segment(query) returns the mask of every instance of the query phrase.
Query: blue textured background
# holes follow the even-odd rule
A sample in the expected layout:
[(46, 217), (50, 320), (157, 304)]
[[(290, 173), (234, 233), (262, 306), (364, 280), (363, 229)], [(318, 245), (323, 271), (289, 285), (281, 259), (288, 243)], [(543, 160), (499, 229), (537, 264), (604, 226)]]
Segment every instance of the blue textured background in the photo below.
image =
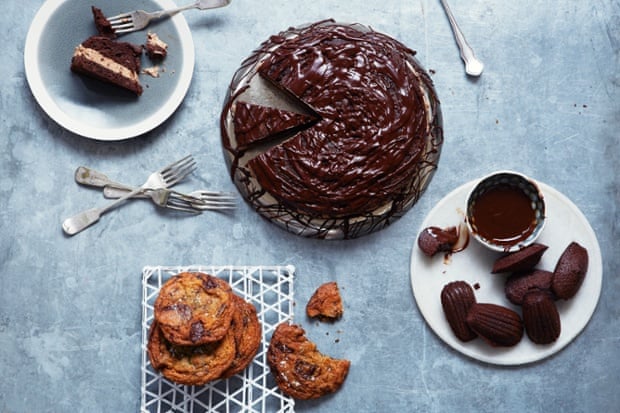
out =
[[(2, 2), (0, 33), (4, 43), (0, 85), (0, 413), (37, 412), (136, 412), (140, 406), (140, 276), (143, 265), (291, 264), (296, 266), (296, 318), (325, 352), (352, 360), (351, 373), (339, 393), (317, 401), (296, 403), (299, 412), (403, 412), (496, 412), (521, 411), (614, 412), (620, 405), (620, 290), (618, 242), (620, 231), (620, 1), (450, 0), (461, 27), (487, 68), (479, 80), (466, 78), (447, 20), (438, 0), (267, 1), (235, 0), (227, 9), (186, 13), (196, 47), (196, 70), (187, 98), (173, 117), (149, 134), (124, 142), (106, 144), (67, 133), (39, 109), (29, 90), (23, 68), (25, 35), (41, 1)], [(420, 62), (430, 70), (443, 107), (445, 142), (439, 168), (424, 197), (404, 218), (385, 230), (357, 240), (332, 242), (296, 238), (262, 219), (244, 203), (233, 216), (209, 214), (188, 218), (163, 213), (143, 202), (133, 202), (104, 217), (100, 223), (73, 238), (64, 237), (59, 223), (74, 212), (103, 203), (100, 193), (75, 186), (72, 173), (78, 165), (89, 165), (122, 181), (138, 184), (152, 170), (191, 151), (199, 162), (199, 171), (185, 186), (233, 190), (220, 149), (218, 119), (227, 86), (241, 61), (263, 40), (286, 27), (327, 18), (368, 24), (417, 50)], [(604, 262), (603, 290), (597, 310), (583, 334), (551, 359), (523, 367), (502, 368), (475, 362), (451, 350), (430, 331), (416, 308), (409, 282), (409, 257), (420, 223), (432, 206), (454, 187), (498, 169), (517, 169), (558, 189), (581, 209), (598, 235)], [(343, 289), (346, 316), (335, 325), (319, 325), (306, 319), (302, 309), (314, 288), (324, 281), (337, 280)]]

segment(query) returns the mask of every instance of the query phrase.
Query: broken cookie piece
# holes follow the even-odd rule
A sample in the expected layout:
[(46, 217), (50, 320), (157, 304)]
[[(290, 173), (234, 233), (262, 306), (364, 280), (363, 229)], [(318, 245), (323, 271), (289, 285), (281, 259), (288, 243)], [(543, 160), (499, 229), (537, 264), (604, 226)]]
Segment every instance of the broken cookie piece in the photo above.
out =
[(320, 319), (333, 320), (339, 319), (343, 314), (343, 305), (337, 282), (328, 282), (318, 287), (307, 304), (306, 309), (307, 315), (312, 318), (319, 317)]

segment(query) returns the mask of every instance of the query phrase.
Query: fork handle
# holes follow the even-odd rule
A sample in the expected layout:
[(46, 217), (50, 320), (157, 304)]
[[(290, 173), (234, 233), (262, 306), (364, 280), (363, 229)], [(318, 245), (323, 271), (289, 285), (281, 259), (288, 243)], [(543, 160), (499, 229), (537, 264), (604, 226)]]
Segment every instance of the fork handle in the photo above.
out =
[(200, 0), (196, 0), (194, 3), (172, 9), (158, 11), (149, 13), (152, 19), (158, 19), (164, 17), (172, 16), (180, 12), (191, 9), (195, 8), (199, 8), (200, 4)]
[[(135, 188), (113, 181), (104, 174), (91, 168), (81, 166), (76, 169), (74, 178), (77, 183), (88, 186), (103, 188), (103, 193), (106, 198), (119, 198), (124, 195), (129, 191), (133, 190)], [(143, 194), (137, 194), (135, 197), (145, 198), (147, 196)], [(111, 195), (107, 196), (109, 192)]]
[(140, 192), (143, 188), (136, 188), (117, 200), (101, 208), (92, 208), (81, 212), (63, 221), (62, 226), (65, 233), (69, 235), (74, 235), (78, 233), (97, 222), (98, 222), (101, 216), (108, 211), (116, 207), (128, 199)]

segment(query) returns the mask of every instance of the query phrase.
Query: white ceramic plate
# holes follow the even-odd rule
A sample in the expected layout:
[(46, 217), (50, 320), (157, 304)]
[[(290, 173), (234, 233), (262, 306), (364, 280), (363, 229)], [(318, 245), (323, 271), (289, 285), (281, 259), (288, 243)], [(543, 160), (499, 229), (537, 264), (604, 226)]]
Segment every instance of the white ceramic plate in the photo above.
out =
[[(445, 318), (440, 301), (440, 294), (444, 284), (458, 279), (480, 287), (474, 291), (478, 302), (488, 302), (508, 306), (521, 314), (520, 308), (511, 304), (504, 296), (504, 285), (507, 275), (491, 274), (492, 265), (498, 253), (486, 249), (471, 237), (468, 247), (463, 251), (446, 257), (440, 254), (430, 258), (423, 254), (417, 244), (417, 238), (412, 251), (411, 264), (411, 282), (417, 305), (428, 324), (441, 339), (456, 350), (477, 360), (500, 365), (518, 365), (541, 360), (558, 352), (571, 342), (587, 325), (596, 307), (600, 294), (602, 282), (602, 260), (600, 248), (596, 237), (586, 218), (570, 200), (556, 190), (543, 183), (539, 183), (547, 205), (547, 220), (546, 227), (537, 241), (549, 247), (536, 267), (553, 271), (558, 258), (572, 240), (588, 249), (589, 265), (585, 280), (575, 297), (567, 301), (557, 301), (562, 327), (561, 335), (555, 343), (548, 345), (537, 345), (530, 341), (526, 334), (518, 345), (508, 348), (495, 348), (478, 339), (465, 343), (455, 337)], [(457, 225), (464, 220), (464, 210), (467, 196), (476, 182), (472, 181), (456, 189), (441, 200), (428, 215), (419, 231), (429, 226), (447, 227)]]
[[(148, 30), (154, 32), (169, 45), (167, 58), (158, 66), (165, 69), (157, 79), (141, 73), (140, 80), (144, 89), (142, 96), (136, 97), (129, 92), (108, 86), (101, 82), (72, 73), (70, 69), (71, 58), (75, 47), (89, 37), (96, 34), (90, 3), (77, 0), (47, 0), (37, 13), (27, 35), (24, 56), (26, 76), (34, 97), (45, 112), (60, 125), (70, 131), (85, 137), (102, 140), (120, 140), (134, 137), (147, 132), (158, 126), (171, 116), (183, 100), (190, 85), (194, 66), (194, 47), (190, 30), (182, 14), (153, 23), (146, 29), (119, 37), (119, 41), (125, 41), (140, 45), (145, 43)], [(172, 0), (108, 0), (91, 3), (101, 9), (107, 17), (137, 9), (152, 11), (177, 6)], [(142, 58), (142, 68), (154, 66), (145, 54)]]

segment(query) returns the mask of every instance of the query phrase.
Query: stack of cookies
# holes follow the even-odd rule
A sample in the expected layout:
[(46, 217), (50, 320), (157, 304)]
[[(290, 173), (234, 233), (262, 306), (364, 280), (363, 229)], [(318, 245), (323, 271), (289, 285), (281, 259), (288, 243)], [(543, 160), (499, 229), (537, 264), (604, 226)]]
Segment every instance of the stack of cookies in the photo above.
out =
[(147, 348), (151, 365), (166, 378), (179, 384), (194, 385), (202, 385), (217, 379), (230, 377), (244, 370), (253, 361), (261, 342), (262, 331), (255, 307), (234, 293), (227, 282), (214, 276), (198, 272), (183, 272), (169, 279), (161, 288), (154, 306), (154, 320), (150, 328)]

